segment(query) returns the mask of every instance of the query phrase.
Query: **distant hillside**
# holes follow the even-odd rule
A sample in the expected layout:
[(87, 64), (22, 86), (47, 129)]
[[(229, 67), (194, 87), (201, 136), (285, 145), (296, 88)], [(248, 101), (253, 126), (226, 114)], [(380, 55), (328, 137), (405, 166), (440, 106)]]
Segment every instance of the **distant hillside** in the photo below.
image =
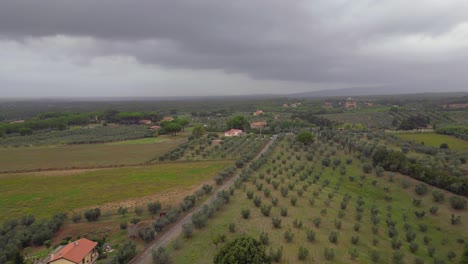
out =
[(357, 87), (340, 89), (330, 90), (321, 90), (312, 92), (296, 93), (285, 95), (288, 97), (308, 98), (313, 97), (334, 97), (357, 96), (367, 96), (390, 95), (413, 94), (418, 94), (419, 96), (423, 93), (425, 97), (432, 97), (436, 96), (440, 97), (444, 97), (463, 96), (468, 95), (468, 91), (451, 91), (444, 93), (432, 91), (428, 91), (423, 89), (411, 89), (407, 87), (400, 87), (380, 86), (375, 87)]

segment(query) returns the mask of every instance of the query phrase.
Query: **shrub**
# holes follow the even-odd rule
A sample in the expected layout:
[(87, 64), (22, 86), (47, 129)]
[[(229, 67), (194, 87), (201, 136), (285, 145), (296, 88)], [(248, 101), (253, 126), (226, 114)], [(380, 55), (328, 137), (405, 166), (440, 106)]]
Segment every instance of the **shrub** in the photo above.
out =
[(416, 211), (414, 212), (417, 218), (420, 219), (424, 217), (425, 213), (425, 211)]
[(354, 249), (350, 249), (349, 252), (350, 258), (353, 260), (357, 259), (359, 256), (359, 254), (356, 248), (352, 248)]
[(412, 244), (411, 242), (409, 248), (412, 253), (414, 253), (418, 250), (419, 246), (417, 243), (412, 242)]
[(375, 263), (379, 263), (380, 261), (380, 254), (379, 252), (375, 250), (371, 250), (369, 255), (370, 255), (371, 262)]
[(364, 173), (368, 173), (372, 172), (372, 165), (368, 163), (366, 164), (364, 164), (362, 168)]
[(332, 231), (329, 235), (329, 241), (332, 243), (337, 244), (338, 242), (338, 233), (336, 231)]
[(162, 264), (167, 264), (171, 263), (170, 259), (169, 254), (164, 247), (159, 247), (159, 248), (153, 251), (152, 255), (153, 263)]
[(130, 221), (130, 223), (135, 225), (139, 223), (141, 220), (140, 218), (132, 218)]
[(273, 206), (277, 206), (278, 202), (279, 201), (277, 197), (273, 197), (272, 200), (272, 202)]
[(135, 207), (134, 212), (135, 210), (135, 214), (138, 216), (141, 216), (143, 212), (143, 208), (141, 207)]
[(353, 227), (354, 231), (359, 232), (360, 228), (360, 224), (358, 223), (356, 223), (356, 225), (355, 223)]
[(120, 222), (120, 229), (122, 230), (126, 230), (127, 228), (127, 223), (126, 222), (122, 222), (121, 224)]
[(286, 207), (282, 207), (280, 211), (280, 215), (284, 217), (286, 217), (288, 215), (288, 211)]
[(262, 205), (261, 207), (261, 211), (264, 216), (268, 217), (270, 214), (270, 213), (272, 206), (270, 205)]
[(430, 211), (431, 214), (434, 215), (437, 213), (438, 209), (438, 207), (436, 206), (432, 206), (429, 211)]
[(335, 226), (337, 229), (341, 229), (342, 224), (341, 221), (342, 220), (337, 220), (336, 218), (335, 222)]
[(310, 242), (314, 242), (315, 241), (315, 237), (316, 235), (314, 231), (312, 230), (307, 230), (306, 233), (307, 240)]
[(237, 232), (236, 231), (236, 224), (232, 222), (233, 223), (230, 223), (228, 227), (230, 232), (233, 233)]
[(253, 198), (253, 194), (254, 194), (252, 190), (249, 190), (249, 192), (248, 190), (246, 194), (248, 199), (252, 199)]
[(262, 244), (267, 245), (269, 244), (269, 237), (267, 233), (266, 232), (262, 232), (260, 235), (259, 239)]
[(464, 198), (457, 196), (451, 196), (449, 200), (452, 207), (454, 209), (460, 210), (465, 209), (467, 202)]
[(352, 236), (351, 239), (351, 243), (355, 245), (359, 242), (359, 236)]
[(241, 210), (241, 214), (244, 219), (248, 219), (250, 215), (250, 210), (246, 208), (242, 209)]
[(443, 202), (445, 198), (444, 193), (442, 191), (434, 190), (432, 193), (433, 197), (433, 201), (436, 202)]
[(324, 255), (325, 259), (330, 261), (334, 260), (335, 254), (334, 249), (330, 248), (325, 248), (324, 253)]
[(292, 206), (295, 206), (297, 202), (297, 197), (293, 196), (292, 196), (290, 200)]
[(272, 223), (274, 228), (281, 228), (281, 219), (277, 217), (273, 217), (272, 219)]
[(298, 252), (298, 259), (300, 260), (304, 260), (308, 257), (309, 253), (309, 251), (304, 247), (300, 246)]
[(422, 204), (422, 200), (418, 199), (414, 199), (413, 197), (413, 205), (418, 207)]
[(155, 232), (153, 228), (149, 226), (150, 227), (147, 227), (143, 228), (138, 231), (138, 234), (141, 239), (147, 243), (148, 243), (154, 240), (155, 236)]
[(262, 243), (255, 239), (247, 236), (238, 237), (227, 243), (217, 252), (214, 258), (213, 263), (231, 263), (232, 260), (236, 260), (237, 263), (247, 263), (251, 262), (260, 263), (268, 263), (268, 258), (265, 252), (265, 247)]
[(407, 242), (411, 242), (414, 241), (415, 237), (416, 239), (416, 233), (410, 230), (405, 234), (407, 235), (405, 235)]
[(392, 256), (392, 263), (395, 264), (403, 264), (404, 262), (404, 255), (403, 253), (399, 251), (395, 251)]
[(453, 261), (456, 257), (456, 253), (452, 251), (449, 251), (447, 254), (447, 258), (451, 261)]
[(285, 230), (284, 237), (286, 241), (286, 242), (291, 243), (294, 238), (294, 234), (289, 230), (287, 230), (286, 232)]
[(90, 209), (86, 211), (85, 211), (84, 215), (88, 222), (97, 221), (99, 218), (101, 214), (101, 212), (99, 208), (93, 208), (95, 209)]
[(204, 213), (206, 212), (200, 211), (195, 213), (192, 216), (192, 222), (195, 227), (200, 229), (206, 226), (206, 223), (208, 219), (207, 214)]
[(391, 242), (392, 248), (395, 250), (401, 249), (400, 248), (402, 244), (402, 242), (396, 238), (393, 238)]
[(259, 207), (261, 204), (261, 198), (257, 196), (255, 196), (255, 198), (253, 200), (254, 205), (257, 207)]
[(160, 202), (151, 202), (153, 203), (148, 203), (147, 206), (148, 211), (152, 214), (156, 214), (160, 209), (161, 211), (161, 207), (162, 207)]
[(321, 223), (321, 218), (319, 217), (315, 217), (313, 220), (313, 222), (316, 228), (319, 228)]
[(75, 223), (77, 223), (81, 221), (82, 217), (81, 213), (74, 213), (72, 216), (72, 221)]
[(461, 221), (461, 216), (455, 216), (453, 213), (451, 216), (451, 223), (452, 225), (456, 225), (460, 223)]
[(273, 249), (270, 249), (270, 257), (273, 262), (280, 262), (282, 258), (282, 247), (278, 248), (275, 252)]
[(299, 229), (302, 228), (303, 222), (296, 219), (295, 219), (293, 223), (293, 225), (294, 227)]
[(425, 195), (428, 191), (428, 189), (426, 185), (422, 183), (415, 185), (415, 193), (419, 195)]

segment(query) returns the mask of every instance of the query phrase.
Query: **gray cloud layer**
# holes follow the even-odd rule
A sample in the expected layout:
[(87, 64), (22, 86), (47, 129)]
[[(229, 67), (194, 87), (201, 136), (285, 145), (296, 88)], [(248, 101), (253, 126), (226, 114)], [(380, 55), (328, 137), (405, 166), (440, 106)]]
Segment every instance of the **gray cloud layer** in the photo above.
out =
[[(0, 33), (4, 41), (14, 41), (30, 49), (33, 42), (35, 48), (41, 50), (40, 45), (51, 45), (46, 41), (36, 41), (46, 37), (66, 36), (69, 40), (65, 46), (62, 41), (59, 47), (66, 56), (85, 60), (105, 56), (128, 56), (136, 59), (138, 64), (177, 70), (220, 70), (226, 73), (242, 74), (254, 79), (283, 81), (303, 84), (311, 83), (356, 85), (405, 84), (439, 87), (443, 90), (451, 88), (468, 90), (468, 77), (464, 72), (468, 65), (468, 3), (464, 0), (386, 0), (313, 0), (309, 1), (253, 0), (226, 1), (222, 0), (168, 0), (164, 1), (138, 0), (3, 0), (0, 4)], [(53, 51), (53, 47), (41, 47)]]

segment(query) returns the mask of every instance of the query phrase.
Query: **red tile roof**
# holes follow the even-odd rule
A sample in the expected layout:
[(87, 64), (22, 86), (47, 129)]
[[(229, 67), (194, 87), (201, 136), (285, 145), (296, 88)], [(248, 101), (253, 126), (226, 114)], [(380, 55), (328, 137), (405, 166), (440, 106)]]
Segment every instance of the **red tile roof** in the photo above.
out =
[(97, 242), (91, 241), (85, 238), (83, 238), (76, 241), (70, 243), (54, 254), (48, 262), (49, 263), (57, 260), (62, 258), (66, 259), (75, 263), (79, 263), (97, 246)]

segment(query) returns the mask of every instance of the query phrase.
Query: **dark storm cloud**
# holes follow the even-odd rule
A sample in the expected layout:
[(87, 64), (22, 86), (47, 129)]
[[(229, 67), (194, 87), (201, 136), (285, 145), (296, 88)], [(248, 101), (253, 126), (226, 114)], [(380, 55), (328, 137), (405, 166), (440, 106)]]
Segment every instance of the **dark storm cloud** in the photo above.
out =
[[(218, 69), (228, 72), (249, 74), (252, 78), (308, 82), (367, 83), (371, 84), (403, 82), (412, 83), (449, 80), (458, 85), (465, 85), (468, 80), (465, 74), (458, 74), (458, 69), (468, 67), (466, 60), (468, 45), (468, 37), (459, 36), (468, 33), (468, 5), (465, 0), (455, 1), (381, 1), (365, 0), (343, 1), (324, 0), (320, 1), (241, 0), (235, 1), (207, 0), (196, 1), (104, 0), (3, 0), (0, 4), (0, 34), (7, 38), (41, 37), (59, 35), (91, 37), (97, 41), (94, 47), (83, 52), (93, 56), (119, 54), (132, 56), (142, 63), (159, 65), (169, 68), (198, 69)], [(453, 30), (461, 26), (460, 34)]]

